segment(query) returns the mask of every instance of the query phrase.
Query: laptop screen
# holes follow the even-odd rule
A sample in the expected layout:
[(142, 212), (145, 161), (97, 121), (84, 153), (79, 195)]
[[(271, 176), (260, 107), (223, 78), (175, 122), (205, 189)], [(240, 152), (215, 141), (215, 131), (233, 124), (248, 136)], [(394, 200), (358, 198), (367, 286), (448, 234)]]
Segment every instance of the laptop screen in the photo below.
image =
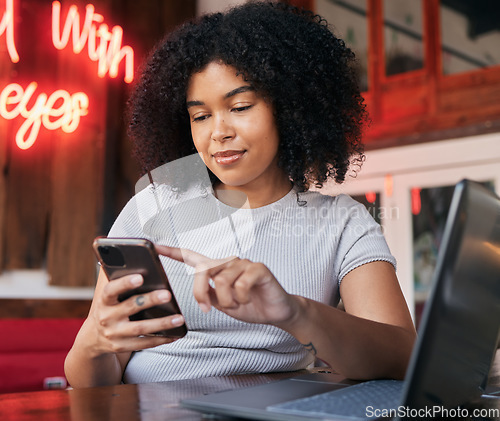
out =
[(464, 179), (456, 186), (448, 216), (433, 282), (433, 288), (422, 318), (418, 338), (407, 373), (403, 402), (409, 408), (422, 408), (435, 406), (456, 407), (480, 395), (486, 382), (499, 337), (500, 321), (500, 199), (480, 184)]

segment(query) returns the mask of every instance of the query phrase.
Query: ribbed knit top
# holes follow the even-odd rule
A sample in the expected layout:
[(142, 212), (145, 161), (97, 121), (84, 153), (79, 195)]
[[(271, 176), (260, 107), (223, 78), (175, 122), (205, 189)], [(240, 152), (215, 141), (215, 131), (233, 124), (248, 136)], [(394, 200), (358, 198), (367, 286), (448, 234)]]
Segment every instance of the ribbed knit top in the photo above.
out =
[[(298, 193), (293, 189), (279, 200), (269, 205), (254, 209), (236, 209), (223, 204), (214, 196), (212, 191), (194, 188), (183, 194), (174, 193), (166, 186), (161, 184), (147, 187), (132, 198), (122, 211), (109, 233), (109, 237), (136, 237), (147, 238), (157, 243), (190, 249), (212, 258), (236, 256), (265, 264), (287, 292), (336, 306), (339, 300), (339, 284), (347, 273), (358, 266), (372, 261), (383, 260), (396, 265), (379, 227), (362, 205), (345, 195), (331, 197), (314, 192)], [(200, 310), (192, 295), (193, 269), (182, 263), (163, 257), (162, 261), (189, 330), (185, 337), (172, 343), (134, 353), (124, 373), (124, 381), (128, 383), (141, 383), (233, 374), (300, 370), (311, 364), (314, 358), (293, 336), (273, 326), (241, 322), (213, 308), (207, 315)]]

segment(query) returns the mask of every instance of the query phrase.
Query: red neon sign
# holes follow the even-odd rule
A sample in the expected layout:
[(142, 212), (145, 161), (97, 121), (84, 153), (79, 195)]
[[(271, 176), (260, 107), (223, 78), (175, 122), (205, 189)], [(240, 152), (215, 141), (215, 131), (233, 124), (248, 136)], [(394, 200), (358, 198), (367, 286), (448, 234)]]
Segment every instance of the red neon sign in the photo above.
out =
[(13, 119), (21, 115), (25, 120), (17, 132), (16, 137), (16, 143), (19, 148), (24, 150), (30, 148), (35, 142), (40, 129), (41, 125), (50, 130), (62, 129), (65, 133), (73, 133), (79, 125), (80, 117), (88, 114), (89, 99), (85, 93), (80, 92), (70, 95), (66, 90), (57, 90), (49, 96), (45, 93), (40, 93), (32, 106), (28, 109), (28, 105), (37, 87), (37, 82), (32, 82), (24, 89), (17, 83), (10, 83), (0, 94), (0, 116), (6, 119)]
[(0, 37), (5, 31), (6, 36), (6, 40), (7, 48), (8, 52), (13, 63), (17, 63), (19, 60), (19, 56), (16, 49), (14, 37), (14, 9), (13, 0), (6, 0), (6, 9), (4, 13), (3, 17), (0, 23)]
[(122, 46), (123, 30), (119, 25), (114, 26), (109, 32), (108, 25), (102, 23), (104, 18), (101, 14), (95, 13), (95, 7), (91, 4), (86, 5), (86, 11), (83, 26), (80, 30), (80, 17), (77, 6), (72, 5), (69, 9), (63, 29), (61, 34), (60, 20), (61, 6), (59, 1), (52, 2), (52, 38), (53, 44), (57, 49), (62, 50), (67, 46), (71, 32), (72, 34), (73, 53), (78, 54), (84, 49), (86, 43), (88, 46), (88, 56), (90, 60), (98, 62), (98, 76), (103, 77), (108, 73), (111, 78), (117, 77), (120, 63), (125, 58), (125, 75), (124, 80), (128, 83), (132, 82), (134, 77), (134, 54), (133, 49), (129, 46)]
[[(78, 128), (81, 117), (88, 114), (89, 98), (84, 92), (71, 93), (60, 88), (49, 95), (43, 92), (35, 96), (38, 86), (37, 82), (32, 82), (25, 88), (16, 83), (10, 83), (0, 93), (0, 116), (9, 121), (20, 116), (25, 119), (15, 136), (17, 146), (21, 149), (28, 149), (34, 144), (42, 126), (49, 130), (61, 130), (67, 133), (72, 133)], [(87, 5), (82, 27), (80, 24), (80, 17), (77, 6), (73, 5), (69, 8), (64, 25), (61, 32), (61, 3), (55, 0), (52, 4), (52, 41), (55, 48), (61, 50), (67, 46), (71, 35), (73, 51), (77, 55), (87, 46), (89, 59), (98, 63), (97, 75), (102, 78), (107, 74), (114, 79), (118, 76), (120, 63), (125, 62), (124, 81), (128, 83), (132, 82), (134, 77), (134, 52), (130, 46), (122, 46), (123, 29), (118, 25), (109, 30), (102, 15), (95, 12), (95, 7), (91, 4)], [(0, 37), (5, 34), (7, 49), (12, 63), (17, 63), (20, 59), (16, 48), (14, 34), (14, 0), (6, 0), (6, 8), (0, 23)]]

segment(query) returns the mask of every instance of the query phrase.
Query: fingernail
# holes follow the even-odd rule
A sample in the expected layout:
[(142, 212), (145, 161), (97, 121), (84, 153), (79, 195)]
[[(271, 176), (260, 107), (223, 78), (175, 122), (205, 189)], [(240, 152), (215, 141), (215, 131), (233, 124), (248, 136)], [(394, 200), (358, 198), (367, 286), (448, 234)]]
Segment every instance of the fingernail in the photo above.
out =
[(184, 318), (181, 316), (175, 316), (171, 321), (172, 324), (176, 326), (179, 326), (184, 324)]
[(169, 300), (170, 298), (170, 293), (166, 290), (160, 290), (158, 291), (157, 292), (157, 297), (160, 301), (165, 302)]
[(142, 284), (143, 280), (142, 276), (140, 275), (135, 275), (130, 279), (130, 283), (134, 286), (138, 286)]

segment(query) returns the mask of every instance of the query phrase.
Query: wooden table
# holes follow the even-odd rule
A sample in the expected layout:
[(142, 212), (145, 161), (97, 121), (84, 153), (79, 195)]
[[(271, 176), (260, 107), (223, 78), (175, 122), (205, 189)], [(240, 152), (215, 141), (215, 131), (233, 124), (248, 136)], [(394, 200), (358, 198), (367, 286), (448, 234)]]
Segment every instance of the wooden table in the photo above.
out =
[[(203, 419), (201, 414), (181, 408), (179, 404), (181, 399), (238, 387), (243, 387), (261, 384), (297, 375), (297, 372), (289, 373), (232, 376), (134, 385), (124, 385), (73, 390), (60, 390), (0, 395), (0, 421), (140, 421), (195, 420)], [(500, 349), (497, 353), (494, 365), (491, 371), (489, 385), (500, 387)], [(500, 399), (490, 400), (489, 407), (500, 408)]]
[(297, 375), (297, 372), (287, 373), (246, 375), (207, 378), (157, 383), (140, 384), (136, 385), (132, 384), (71, 390), (60, 390), (7, 394), (0, 395), (0, 421), (105, 421), (200, 420), (202, 414), (181, 408), (179, 404), (181, 399), (218, 391), (261, 384)]

